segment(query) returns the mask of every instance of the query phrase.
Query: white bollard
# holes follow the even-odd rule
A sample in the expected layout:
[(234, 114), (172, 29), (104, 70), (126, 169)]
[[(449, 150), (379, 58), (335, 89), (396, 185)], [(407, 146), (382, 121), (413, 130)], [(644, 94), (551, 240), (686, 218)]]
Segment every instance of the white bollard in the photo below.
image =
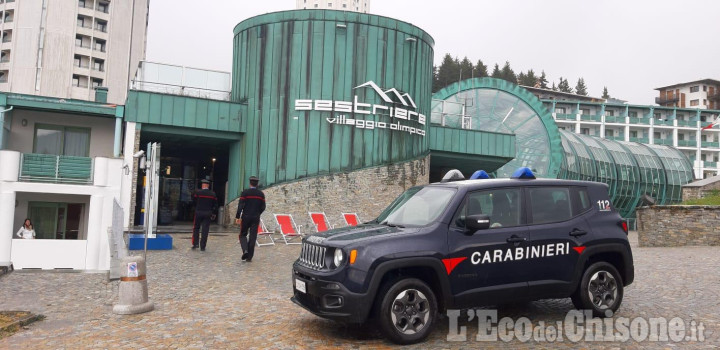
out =
[(125, 315), (142, 313), (154, 310), (154, 304), (148, 300), (148, 292), (146, 276), (146, 268), (145, 259), (141, 256), (128, 256), (123, 259), (119, 289), (119, 303), (113, 307), (113, 313)]

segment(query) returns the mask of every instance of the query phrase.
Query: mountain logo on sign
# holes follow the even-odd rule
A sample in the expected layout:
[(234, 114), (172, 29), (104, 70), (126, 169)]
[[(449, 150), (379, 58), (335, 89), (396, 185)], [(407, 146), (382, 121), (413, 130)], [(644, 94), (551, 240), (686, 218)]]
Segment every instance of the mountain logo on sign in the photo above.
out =
[[(410, 107), (417, 109), (417, 107), (414, 101), (408, 93), (401, 94), (396, 88), (392, 88), (387, 90), (383, 90), (376, 84), (372, 81), (369, 81), (354, 88), (355, 89), (366, 87), (370, 87), (380, 96), (382, 100), (388, 103), (400, 103), (405, 106)], [(394, 99), (390, 97), (392, 95)]]

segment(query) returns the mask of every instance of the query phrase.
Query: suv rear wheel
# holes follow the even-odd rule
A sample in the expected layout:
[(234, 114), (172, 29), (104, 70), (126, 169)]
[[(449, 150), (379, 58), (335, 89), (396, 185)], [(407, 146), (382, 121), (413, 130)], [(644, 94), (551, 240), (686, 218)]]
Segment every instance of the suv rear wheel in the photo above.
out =
[(431, 331), (437, 318), (437, 303), (432, 289), (424, 282), (415, 278), (401, 278), (386, 283), (380, 295), (383, 299), (377, 305), (376, 315), (379, 317), (380, 329), (385, 337), (398, 344), (411, 344), (419, 342), (425, 339)]
[(571, 297), (572, 301), (576, 308), (592, 310), (594, 317), (605, 317), (610, 316), (605, 313), (609, 310), (614, 314), (620, 306), (623, 296), (623, 282), (616, 268), (612, 265), (606, 262), (598, 262), (589, 266), (585, 271), (577, 290)]

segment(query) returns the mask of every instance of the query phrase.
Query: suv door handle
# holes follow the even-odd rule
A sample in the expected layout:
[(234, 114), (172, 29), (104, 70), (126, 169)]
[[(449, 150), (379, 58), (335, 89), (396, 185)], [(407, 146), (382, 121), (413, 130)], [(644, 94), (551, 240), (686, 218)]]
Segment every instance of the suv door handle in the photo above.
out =
[(569, 234), (574, 237), (578, 237), (587, 234), (587, 231), (582, 230), (575, 228), (577, 229), (573, 229)]
[(517, 243), (520, 242), (527, 241), (527, 238), (525, 237), (519, 237), (514, 235), (507, 239), (507, 242), (513, 243)]

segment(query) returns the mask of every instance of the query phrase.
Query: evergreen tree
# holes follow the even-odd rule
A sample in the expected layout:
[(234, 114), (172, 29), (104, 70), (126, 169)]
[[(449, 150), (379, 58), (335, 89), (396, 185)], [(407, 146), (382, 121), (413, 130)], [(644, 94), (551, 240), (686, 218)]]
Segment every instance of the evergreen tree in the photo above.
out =
[(603, 90), (602, 97), (602, 98), (607, 100), (608, 99), (610, 98), (610, 95), (609, 95), (607, 87), (605, 86)]
[(497, 62), (494, 67), (493, 71), (491, 75), (492, 78), (502, 79), (502, 75), (498, 65)]
[(554, 91), (558, 91), (557, 87), (556, 86), (554, 81), (552, 84), (552, 86), (551, 90)]
[(489, 76), (487, 68), (487, 66), (483, 64), (482, 60), (478, 60), (476, 65), (475, 66), (474, 77), (482, 78), (483, 77), (487, 77)]
[[(548, 89), (548, 84), (547, 86), (548, 81), (545, 74), (544, 70), (543, 70), (539, 79), (538, 78), (539, 85), (540, 83), (540, 88), (547, 89)], [(553, 86), (554, 88), (554, 83), (553, 82)], [(554, 90), (556, 89), (552, 89)]]
[(466, 57), (459, 63), (461, 78), (462, 80), (470, 79), (471, 78), (473, 74), (472, 69), (473, 71), (473, 65), (471, 61)]
[(576, 94), (580, 95), (587, 96), (587, 88), (586, 86), (583, 78), (579, 78), (575, 88), (576, 92)]
[(573, 91), (569, 84), (567, 80), (561, 77), (560, 76), (560, 81), (558, 85), (558, 89), (560, 92), (569, 93), (573, 93)]
[(503, 79), (514, 84), (518, 83), (516, 75), (510, 66), (509, 61), (506, 61), (506, 62), (501, 71), (501, 79)]
[(525, 73), (521, 71), (517, 76), (517, 80), (519, 85), (529, 86), (527, 84), (528, 81), (527, 77)]
[(529, 69), (526, 75), (526, 79), (528, 84), (525, 84), (528, 86), (535, 87), (538, 82), (539, 78), (535, 75), (535, 72), (531, 69)]
[(437, 77), (438, 75), (437, 84), (433, 87), (435, 92), (449, 85), (458, 81), (460, 71), (460, 67), (459, 63), (457, 59), (453, 59), (451, 55), (447, 53), (444, 57), (443, 61), (439, 67)]

